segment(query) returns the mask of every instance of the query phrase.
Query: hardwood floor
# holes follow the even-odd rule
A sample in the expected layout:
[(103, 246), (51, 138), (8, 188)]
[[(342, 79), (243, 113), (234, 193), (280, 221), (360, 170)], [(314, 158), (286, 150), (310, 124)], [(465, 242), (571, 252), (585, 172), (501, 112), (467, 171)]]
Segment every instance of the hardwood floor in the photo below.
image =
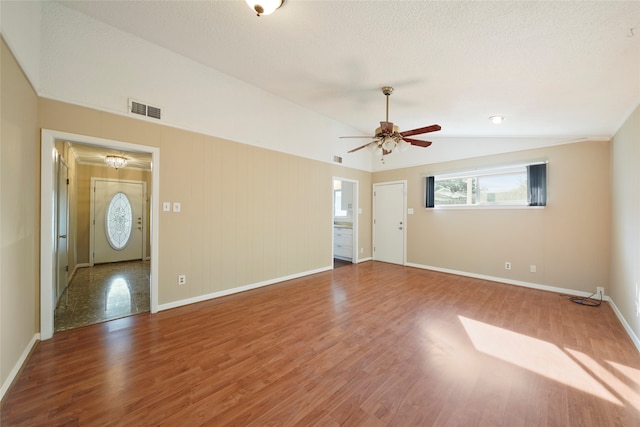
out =
[(147, 313), (56, 334), (52, 340), (39, 343), (2, 405), (2, 426), (66, 425), (287, 426), (640, 426), (640, 355), (607, 303), (597, 308), (576, 305), (557, 294), (469, 278), (375, 262), (365, 262), (247, 292), (151, 315)]

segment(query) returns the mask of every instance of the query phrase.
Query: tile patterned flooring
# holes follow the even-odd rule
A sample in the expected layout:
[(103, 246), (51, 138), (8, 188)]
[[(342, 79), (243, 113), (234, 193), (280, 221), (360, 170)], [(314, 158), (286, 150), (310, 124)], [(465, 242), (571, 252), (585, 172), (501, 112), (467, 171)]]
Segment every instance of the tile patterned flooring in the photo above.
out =
[(150, 261), (130, 261), (98, 265), (78, 269), (67, 288), (61, 296), (55, 311), (55, 332), (93, 324), (124, 317), (143, 312), (149, 311)]

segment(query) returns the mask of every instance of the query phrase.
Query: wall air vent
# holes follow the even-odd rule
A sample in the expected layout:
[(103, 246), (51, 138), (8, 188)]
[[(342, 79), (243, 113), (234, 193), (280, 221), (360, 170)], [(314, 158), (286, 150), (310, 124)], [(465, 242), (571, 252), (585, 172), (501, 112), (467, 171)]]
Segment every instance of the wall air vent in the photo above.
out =
[(158, 119), (161, 119), (161, 109), (157, 107), (149, 106), (147, 108), (147, 116), (150, 117)]
[(339, 163), (341, 164), (342, 162), (342, 157), (334, 155), (334, 162)]
[(149, 117), (157, 119), (161, 119), (161, 108), (148, 105), (132, 99), (128, 99), (128, 110), (131, 114), (135, 114)]

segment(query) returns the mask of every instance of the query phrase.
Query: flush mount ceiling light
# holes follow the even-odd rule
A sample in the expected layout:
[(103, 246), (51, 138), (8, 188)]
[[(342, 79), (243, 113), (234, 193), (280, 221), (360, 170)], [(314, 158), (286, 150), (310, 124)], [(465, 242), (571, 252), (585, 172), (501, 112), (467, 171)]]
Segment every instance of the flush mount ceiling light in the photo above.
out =
[(257, 16), (265, 15), (269, 15), (282, 6), (285, 0), (246, 0), (246, 2), (252, 10), (254, 10), (257, 14)]
[(499, 124), (503, 122), (504, 121), (504, 117), (502, 116), (490, 116), (489, 119), (495, 124)]
[(128, 159), (124, 157), (120, 156), (111, 156), (111, 155), (105, 157), (105, 162), (107, 166), (117, 169), (122, 168), (126, 166), (128, 162)]

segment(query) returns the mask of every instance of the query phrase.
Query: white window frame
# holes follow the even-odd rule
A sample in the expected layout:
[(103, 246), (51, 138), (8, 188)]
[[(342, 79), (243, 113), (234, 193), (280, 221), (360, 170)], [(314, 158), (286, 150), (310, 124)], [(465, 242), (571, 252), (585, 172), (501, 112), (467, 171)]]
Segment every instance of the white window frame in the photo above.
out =
[[(449, 179), (479, 178), (489, 176), (497, 176), (512, 173), (523, 172), (527, 175), (527, 166), (546, 163), (547, 162), (533, 162), (531, 163), (519, 164), (485, 169), (469, 170), (458, 172), (442, 174), (433, 174), (436, 184), (438, 180)], [(522, 202), (508, 203), (482, 203), (468, 204), (446, 205), (439, 205), (435, 204), (434, 207), (425, 208), (429, 210), (440, 210), (491, 209), (542, 209), (546, 206), (530, 206), (525, 194), (525, 198)], [(426, 178), (426, 174), (423, 178)]]

